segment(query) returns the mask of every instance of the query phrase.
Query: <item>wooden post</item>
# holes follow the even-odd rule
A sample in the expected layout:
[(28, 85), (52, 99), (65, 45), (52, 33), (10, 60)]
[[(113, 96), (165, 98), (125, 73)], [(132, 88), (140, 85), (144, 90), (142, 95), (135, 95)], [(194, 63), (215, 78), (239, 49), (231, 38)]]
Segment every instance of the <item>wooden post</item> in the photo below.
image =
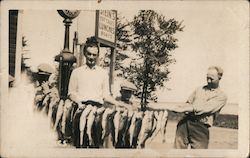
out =
[(73, 46), (73, 54), (78, 57), (77, 44), (78, 46), (78, 33), (76, 32), (74, 33)]
[(109, 79), (109, 84), (110, 94), (113, 95), (113, 91), (114, 77), (115, 63), (116, 53), (116, 49), (115, 47), (111, 47), (111, 51), (110, 60), (111, 58), (110, 63), (110, 69), (109, 76), (110, 74)]
[(70, 37), (69, 33), (70, 34), (69, 30), (70, 24), (71, 26), (72, 20), (70, 19), (66, 19), (63, 21), (65, 24), (65, 30), (64, 45), (64, 51), (69, 51), (69, 35)]
[(80, 45), (79, 59), (77, 59), (77, 67), (79, 67), (83, 65), (84, 56), (83, 58), (84, 54), (84, 48), (85, 44), (84, 43)]
[(79, 67), (79, 66), (80, 60), (79, 62), (80, 58), (81, 51), (79, 51), (78, 46), (79, 45), (78, 42), (78, 33), (76, 32), (74, 33), (73, 46), (73, 53), (76, 58), (76, 66)]

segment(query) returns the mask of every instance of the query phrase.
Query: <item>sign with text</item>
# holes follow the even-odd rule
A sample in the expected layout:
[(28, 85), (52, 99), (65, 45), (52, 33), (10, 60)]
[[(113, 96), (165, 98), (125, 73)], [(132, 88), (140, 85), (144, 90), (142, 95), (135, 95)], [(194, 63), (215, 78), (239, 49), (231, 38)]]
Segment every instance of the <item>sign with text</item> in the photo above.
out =
[(115, 46), (116, 40), (116, 28), (117, 16), (117, 12), (113, 10), (97, 10), (96, 13), (96, 29), (95, 33), (96, 37), (100, 42), (109, 46)]

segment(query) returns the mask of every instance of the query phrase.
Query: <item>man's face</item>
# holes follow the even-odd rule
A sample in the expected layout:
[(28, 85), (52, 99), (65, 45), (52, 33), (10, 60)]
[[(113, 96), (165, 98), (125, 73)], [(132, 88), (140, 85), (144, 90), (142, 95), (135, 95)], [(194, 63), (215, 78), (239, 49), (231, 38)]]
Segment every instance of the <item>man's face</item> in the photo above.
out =
[(129, 90), (121, 89), (120, 93), (121, 93), (122, 100), (127, 101), (129, 101), (133, 93), (131, 90)]
[(85, 54), (86, 60), (86, 64), (90, 67), (92, 67), (96, 65), (96, 62), (99, 54), (98, 53), (98, 48), (96, 47), (88, 47), (86, 50)]
[(217, 88), (219, 83), (219, 79), (220, 81), (218, 73), (216, 69), (209, 69), (207, 75), (207, 82), (209, 87), (213, 88)]

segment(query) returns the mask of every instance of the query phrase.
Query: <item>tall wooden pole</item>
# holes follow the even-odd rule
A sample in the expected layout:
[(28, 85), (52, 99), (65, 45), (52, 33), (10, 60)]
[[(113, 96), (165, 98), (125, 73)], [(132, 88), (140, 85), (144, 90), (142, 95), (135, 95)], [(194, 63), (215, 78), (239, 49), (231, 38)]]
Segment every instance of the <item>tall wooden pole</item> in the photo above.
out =
[(110, 70), (109, 74), (110, 74), (109, 80), (109, 84), (110, 94), (113, 95), (113, 91), (114, 79), (115, 62), (116, 54), (116, 48), (114, 47), (112, 48), (111, 49), (111, 53), (110, 60), (111, 58), (110, 63)]

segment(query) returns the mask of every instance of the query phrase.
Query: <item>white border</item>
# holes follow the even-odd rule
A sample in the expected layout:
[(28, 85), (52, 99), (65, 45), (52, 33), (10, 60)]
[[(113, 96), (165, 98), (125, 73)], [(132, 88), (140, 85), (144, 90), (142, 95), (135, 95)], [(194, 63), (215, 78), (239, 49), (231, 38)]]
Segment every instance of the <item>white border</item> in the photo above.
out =
[[(157, 156), (166, 157), (214, 157), (247, 157), (249, 150), (249, 37), (243, 41), (246, 41), (244, 46), (248, 47), (248, 52), (239, 52), (240, 59), (239, 60), (239, 70), (238, 74), (240, 78), (239, 87), (240, 98), (239, 105), (246, 108), (239, 108), (239, 125), (238, 150), (214, 150), (209, 149), (203, 150), (177, 150), (173, 149), (165, 150), (163, 156), (156, 150), (142, 149), (144, 150), (130, 150), (132, 149), (124, 150), (98, 149), (98, 150), (93, 149), (89, 150), (57, 149), (52, 149), (45, 153), (41, 151), (37, 151), (36, 155), (25, 155), (31, 157), (52, 157), (50, 156), (57, 157), (112, 157), (159, 157)], [(117, 10), (126, 8), (133, 9), (165, 9), (163, 4), (172, 5), (173, 7), (178, 7), (178, 3), (183, 3), (183, 1), (133, 1), (110, 1), (103, 0), (100, 4), (95, 1), (31, 1), (1, 1), (1, 33), (0, 46), (1, 50), (0, 59), (0, 89), (1, 91), (0, 96), (1, 106), (6, 106), (8, 95), (8, 9), (33, 9), (37, 10), (67, 9), (92, 10), (99, 9), (115, 9)], [(246, 1), (232, 1), (232, 3), (245, 3), (246, 6), (250, 4)], [(12, 157), (19, 156), (14, 153), (9, 153)], [(249, 20), (247, 29), (249, 35)], [(1, 119), (1, 126), (5, 121)], [(5, 112), (1, 109), (1, 115)], [(0, 150), (1, 154), (5, 151)], [(201, 1), (197, 1), (197, 3), (202, 3)], [(223, 3), (223, 1), (219, 1), (218, 3)], [(1, 155), (4, 156), (11, 156), (9, 155)]]

